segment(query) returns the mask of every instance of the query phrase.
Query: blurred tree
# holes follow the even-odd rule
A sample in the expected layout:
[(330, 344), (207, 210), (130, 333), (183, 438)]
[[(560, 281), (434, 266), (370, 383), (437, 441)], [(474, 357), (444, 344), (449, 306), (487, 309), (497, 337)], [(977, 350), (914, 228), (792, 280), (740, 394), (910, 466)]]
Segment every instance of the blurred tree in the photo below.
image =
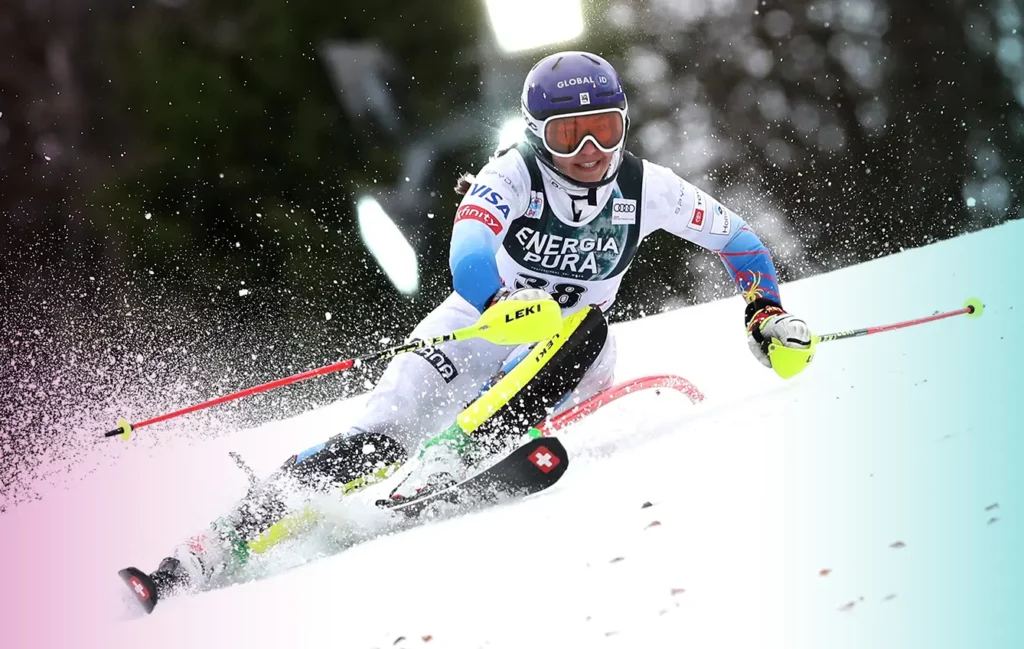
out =
[[(498, 127), (518, 108), (517, 85), (541, 51), (495, 64), (483, 40), (491, 38), (480, 1), (353, 3), (259, 0), (9, 0), (0, 4), (0, 298), (0, 327), (7, 337), (0, 416), (18, 423), (0, 428), (5, 457), (44, 457), (42, 450), (74, 456), (67, 431), (99, 429), (121, 414), (143, 416), (310, 367), (401, 336), (450, 289), (447, 256), (456, 174), (481, 168), (496, 143), (485, 139), (432, 153), (432, 170), (404, 219), (420, 252), (422, 293), (410, 301), (397, 295), (360, 242), (353, 212), (356, 196), (370, 189), (387, 195), (401, 179), (401, 146), (465, 114), (468, 128)], [(597, 51), (615, 62), (631, 97), (631, 150), (678, 172), (743, 214), (770, 246), (786, 281), (1020, 217), (1024, 184), (1024, 20), (1018, 0), (593, 0), (585, 4), (589, 31), (582, 42), (563, 45)], [(717, 259), (667, 235), (646, 242), (623, 287), (613, 319), (637, 317), (663, 308), (735, 294)], [(380, 48), (387, 102), (397, 108), (395, 123), (347, 115), (328, 71), (322, 47), (331, 40)], [(364, 387), (374, 372), (316, 382), (224, 409), (209, 419), (211, 429), (288, 414)], [(0, 464), (0, 484), (10, 483), (7, 465)]]
[[(975, 6), (953, 0), (890, 2), (883, 0), (719, 0), (715, 2), (650, 1), (641, 5), (611, 2), (608, 13), (611, 23), (636, 35), (626, 57), (626, 76), (634, 85), (635, 149), (672, 167), (744, 214), (768, 242), (786, 279), (832, 269), (944, 238), (1021, 215), (1023, 139), (1021, 130), (1024, 66), (1020, 8), (1002, 0)], [(690, 300), (731, 294), (714, 262), (696, 261), (677, 266), (676, 286), (700, 287)], [(655, 241), (647, 267), (666, 267), (672, 258), (686, 257), (682, 243)], [(641, 297), (627, 285), (624, 302), (635, 302)]]

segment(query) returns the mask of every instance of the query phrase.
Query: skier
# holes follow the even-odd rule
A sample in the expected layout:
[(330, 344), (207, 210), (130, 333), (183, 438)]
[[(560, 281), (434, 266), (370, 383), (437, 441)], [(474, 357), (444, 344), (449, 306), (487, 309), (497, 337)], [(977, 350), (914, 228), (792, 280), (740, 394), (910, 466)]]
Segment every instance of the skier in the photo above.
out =
[[(410, 335), (414, 338), (434, 337), (473, 324), (488, 307), (504, 300), (556, 300), (565, 320), (560, 334), (535, 346), (504, 347), (477, 338), (457, 341), (393, 359), (349, 430), (288, 460), (280, 472), (311, 487), (345, 484), (414, 458), (411, 470), (390, 495), (394, 500), (413, 498), (462, 480), (475, 460), (517, 441), (532, 425), (612, 385), (617, 350), (605, 317), (643, 238), (661, 229), (718, 254), (746, 301), (744, 316), (750, 350), (760, 362), (771, 368), (766, 346), (774, 339), (789, 347), (808, 349), (812, 337), (806, 323), (783, 310), (773, 261), (767, 249), (741, 217), (667, 168), (636, 158), (625, 149), (629, 127), (628, 103), (619, 75), (603, 57), (575, 50), (545, 57), (529, 71), (522, 93), (525, 141), (497, 154), (474, 176), (461, 177), (456, 191), (464, 196), (455, 214), (449, 258), (454, 292), (422, 320)], [(195, 584), (209, 577), (226, 533), (213, 529), (185, 544), (153, 576), (158, 584)], [(229, 546), (260, 532), (280, 511), (278, 499), (246, 500), (231, 521)]]

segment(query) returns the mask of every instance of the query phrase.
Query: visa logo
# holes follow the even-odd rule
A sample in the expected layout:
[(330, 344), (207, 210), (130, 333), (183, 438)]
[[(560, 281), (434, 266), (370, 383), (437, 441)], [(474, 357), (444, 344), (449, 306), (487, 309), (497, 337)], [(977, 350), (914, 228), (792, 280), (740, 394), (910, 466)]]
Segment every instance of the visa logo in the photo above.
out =
[(503, 215), (505, 219), (509, 218), (510, 209), (502, 196), (488, 186), (479, 183), (473, 185), (470, 190), (470, 195), (476, 197), (481, 198), (498, 209)]

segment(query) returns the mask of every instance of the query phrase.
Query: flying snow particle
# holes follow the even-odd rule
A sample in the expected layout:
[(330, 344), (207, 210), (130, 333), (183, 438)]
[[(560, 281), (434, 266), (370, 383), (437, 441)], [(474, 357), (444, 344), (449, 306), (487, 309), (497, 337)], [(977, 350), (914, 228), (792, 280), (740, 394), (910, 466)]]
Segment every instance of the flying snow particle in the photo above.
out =
[(145, 213), (144, 218), (147, 220), (151, 220), (152, 218), (152, 213)]
[(966, 201), (966, 205), (970, 208), (972, 208), (976, 206), (976, 199), (973, 197), (968, 197)]
[(239, 296), (245, 296), (249, 294), (251, 292), (247, 289), (240, 289), (238, 293)]
[(330, 319), (331, 321), (332, 316), (331, 312), (325, 312), (325, 320), (329, 321)]

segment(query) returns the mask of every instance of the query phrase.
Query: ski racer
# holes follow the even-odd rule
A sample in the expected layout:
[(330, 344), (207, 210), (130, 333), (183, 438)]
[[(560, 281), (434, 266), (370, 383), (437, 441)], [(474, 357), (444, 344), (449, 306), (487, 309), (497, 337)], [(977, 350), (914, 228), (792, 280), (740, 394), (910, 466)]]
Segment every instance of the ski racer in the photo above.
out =
[[(497, 154), (474, 176), (460, 178), (457, 190), (463, 197), (455, 213), (449, 258), (454, 291), (417, 325), (410, 336), (423, 340), (473, 324), (489, 306), (505, 301), (555, 300), (565, 318), (559, 334), (534, 346), (503, 347), (481, 339), (462, 340), (396, 357), (389, 364), (361, 412), (345, 432), (288, 460), (279, 473), (312, 488), (362, 485), (369, 476), (383, 477), (411, 457), (411, 469), (390, 494), (396, 500), (414, 498), (461, 481), (479, 459), (511, 445), (542, 420), (612, 385), (617, 351), (606, 317), (642, 240), (661, 229), (717, 254), (745, 299), (744, 321), (752, 354), (770, 368), (767, 343), (774, 339), (789, 347), (808, 348), (812, 338), (806, 323), (783, 310), (776, 272), (769, 251), (741, 217), (667, 168), (637, 158), (626, 150), (629, 123), (628, 102), (618, 73), (605, 59), (591, 53), (571, 51), (546, 56), (529, 71), (522, 92), (525, 141)], [(181, 547), (153, 575), (156, 584), (200, 584), (216, 571), (223, 545), (244, 556), (246, 543), (282, 513), (279, 498), (249, 496), (230, 517)]]

